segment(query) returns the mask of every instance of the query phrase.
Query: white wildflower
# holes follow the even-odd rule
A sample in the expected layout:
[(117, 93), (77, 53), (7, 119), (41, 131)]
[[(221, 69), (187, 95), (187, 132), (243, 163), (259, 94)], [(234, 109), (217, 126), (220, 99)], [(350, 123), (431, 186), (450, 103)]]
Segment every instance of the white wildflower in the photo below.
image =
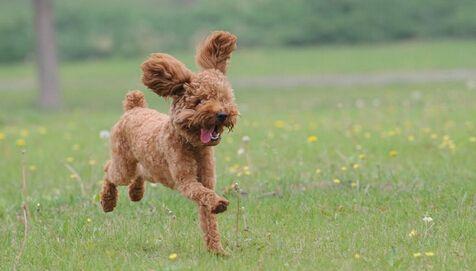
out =
[(99, 137), (102, 139), (108, 139), (110, 136), (110, 132), (107, 130), (101, 130), (99, 134)]
[(422, 220), (427, 223), (429, 223), (433, 221), (433, 219), (429, 216), (425, 215)]

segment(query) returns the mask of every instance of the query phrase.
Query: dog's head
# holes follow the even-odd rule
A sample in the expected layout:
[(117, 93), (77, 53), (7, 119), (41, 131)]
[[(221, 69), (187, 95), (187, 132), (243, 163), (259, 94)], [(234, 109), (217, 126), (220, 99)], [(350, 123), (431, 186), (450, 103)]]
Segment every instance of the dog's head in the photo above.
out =
[(218, 145), (225, 127), (230, 131), (234, 126), (239, 113), (234, 100), (233, 90), (225, 74), (231, 54), (236, 47), (236, 37), (228, 32), (218, 31), (213, 33), (204, 40), (197, 49), (196, 62), (203, 70), (198, 73), (193, 73), (180, 61), (169, 55), (160, 53), (153, 54), (141, 66), (143, 71), (142, 80), (145, 85), (157, 94), (163, 97), (169, 97), (173, 98), (171, 109), (171, 119), (174, 126), (182, 136), (194, 145), (204, 145), (209, 146)]

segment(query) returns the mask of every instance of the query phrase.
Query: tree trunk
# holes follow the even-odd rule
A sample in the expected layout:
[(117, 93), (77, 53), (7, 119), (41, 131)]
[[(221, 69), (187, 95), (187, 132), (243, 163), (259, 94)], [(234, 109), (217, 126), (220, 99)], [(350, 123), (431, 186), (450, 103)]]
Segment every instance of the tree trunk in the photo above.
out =
[(40, 92), (38, 104), (42, 107), (52, 109), (60, 107), (61, 103), (61, 94), (59, 89), (58, 76), (58, 69), (56, 49), (54, 26), (53, 24), (54, 18), (53, 5), (51, 0), (33, 0), (33, 2), (35, 13), (35, 23), (37, 46), (37, 60)]

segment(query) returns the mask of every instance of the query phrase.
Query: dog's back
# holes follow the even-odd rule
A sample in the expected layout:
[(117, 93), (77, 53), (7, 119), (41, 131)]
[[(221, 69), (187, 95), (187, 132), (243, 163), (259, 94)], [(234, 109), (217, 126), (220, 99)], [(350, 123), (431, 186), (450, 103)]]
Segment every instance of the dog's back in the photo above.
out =
[(163, 133), (165, 125), (168, 124), (169, 116), (153, 109), (147, 108), (147, 103), (143, 93), (139, 91), (131, 91), (126, 96), (123, 102), (124, 113), (112, 129), (111, 134), (111, 142), (117, 142), (118, 144), (111, 146), (113, 152), (117, 151), (122, 153), (122, 155), (133, 156), (132, 159), (142, 162), (140, 158), (149, 157), (151, 153), (157, 153), (157, 144), (161, 141), (158, 137), (165, 134)]

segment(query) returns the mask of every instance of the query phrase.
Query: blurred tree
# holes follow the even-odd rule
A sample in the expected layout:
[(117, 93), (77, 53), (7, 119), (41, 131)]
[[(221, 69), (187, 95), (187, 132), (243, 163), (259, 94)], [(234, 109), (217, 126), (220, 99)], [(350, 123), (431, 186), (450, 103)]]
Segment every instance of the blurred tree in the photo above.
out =
[(33, 0), (33, 4), (35, 12), (35, 22), (37, 46), (37, 61), (40, 87), (39, 104), (45, 108), (58, 108), (61, 103), (61, 97), (58, 80), (58, 70), (56, 48), (54, 27), (53, 26), (54, 15), (52, 1), (50, 0)]

